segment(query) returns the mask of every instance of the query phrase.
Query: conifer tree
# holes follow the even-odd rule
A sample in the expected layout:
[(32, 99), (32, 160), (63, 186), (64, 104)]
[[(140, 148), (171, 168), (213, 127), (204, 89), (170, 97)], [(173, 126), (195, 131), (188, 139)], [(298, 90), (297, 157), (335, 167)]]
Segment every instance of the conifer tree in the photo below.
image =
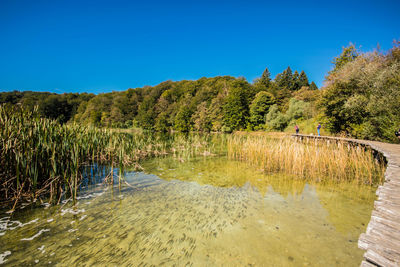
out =
[(299, 77), (299, 84), (300, 88), (304, 86), (308, 86), (306, 87), (310, 86), (307, 75), (306, 74), (303, 70), (302, 70)]
[(314, 80), (310, 85), (309, 90), (318, 90), (318, 88), (316, 84), (315, 85)]
[(285, 89), (289, 89), (292, 87), (293, 79), (293, 75), (290, 66), (288, 68), (281, 73), (276, 76), (275, 81), (280, 89), (287, 88)]
[(293, 75), (292, 78), (292, 84), (290, 88), (291, 91), (296, 91), (300, 89), (301, 88), (300, 81), (300, 76), (297, 70), (296, 70)]
[(266, 68), (263, 73), (260, 79), (260, 81), (264, 86), (268, 88), (270, 84), (271, 80), (270, 76), (270, 72), (269, 72), (268, 68)]

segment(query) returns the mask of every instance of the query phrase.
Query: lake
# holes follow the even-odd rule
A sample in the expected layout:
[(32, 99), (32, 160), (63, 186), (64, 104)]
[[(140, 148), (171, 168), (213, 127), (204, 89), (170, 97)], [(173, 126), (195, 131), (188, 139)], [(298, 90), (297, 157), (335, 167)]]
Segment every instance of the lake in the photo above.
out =
[(95, 265), (114, 266), (283, 266), (359, 266), (364, 252), (357, 247), (358, 236), (367, 228), (375, 198), (375, 188), (348, 183), (336, 184), (314, 184), (283, 174), (267, 174), (243, 162), (229, 160), (223, 156), (194, 158), (184, 161), (170, 157), (151, 159), (141, 163), (144, 170), (139, 172), (131, 171), (124, 174), (126, 183), (120, 189), (118, 185), (106, 186), (101, 183), (104, 174), (98, 174), (93, 184), (87, 184), (80, 190), (77, 205), (65, 200), (59, 206), (49, 206), (46, 202), (35, 208), (28, 205), (11, 215), (0, 210), (0, 263), (11, 266), (19, 265), (58, 266), (91, 266)]

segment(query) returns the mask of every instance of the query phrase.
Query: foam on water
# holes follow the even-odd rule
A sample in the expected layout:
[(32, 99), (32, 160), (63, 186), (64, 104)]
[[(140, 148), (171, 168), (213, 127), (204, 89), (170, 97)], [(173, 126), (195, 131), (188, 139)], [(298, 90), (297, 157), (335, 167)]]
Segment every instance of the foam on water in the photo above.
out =
[(5, 251), (5, 252), (0, 254), (0, 264), (3, 264), (8, 260), (4, 258), (10, 255), (11, 255), (11, 251)]
[(52, 204), (45, 202), (47, 203), (45, 203), (40, 204), (46, 208), (50, 207), (51, 205)]
[(22, 203), (20, 209), (23, 209), (28, 206), (32, 204), (30, 203)]
[[(22, 223), (19, 221), (15, 220), (9, 220), (10, 217), (5, 217), (1, 219), (0, 220), (0, 230), (4, 231), (18, 229), (16, 228), (21, 228), (27, 225), (32, 224), (38, 222), (39, 219), (37, 218), (26, 223)], [(4, 233), (3, 234), (4, 236)]]
[(21, 241), (31, 241), (42, 234), (42, 233), (50, 231), (50, 229), (43, 229), (41, 230), (36, 234), (33, 236), (29, 238), (22, 238)]
[(106, 192), (104, 191), (102, 192), (96, 193), (92, 193), (80, 196), (77, 196), (77, 200), (84, 199), (86, 199), (98, 197), (104, 194)]
[(45, 245), (43, 245), (37, 249), (40, 251), (41, 251), (42, 254), (45, 253), (45, 249), (44, 251)]
[(70, 214), (77, 215), (77, 214), (85, 212), (85, 209), (76, 209), (76, 210), (69, 208), (65, 209), (62, 209), (61, 212), (61, 216), (65, 216), (64, 215), (69, 213)]
[(60, 202), (63, 204), (65, 204), (73, 200), (71, 199), (67, 199)]

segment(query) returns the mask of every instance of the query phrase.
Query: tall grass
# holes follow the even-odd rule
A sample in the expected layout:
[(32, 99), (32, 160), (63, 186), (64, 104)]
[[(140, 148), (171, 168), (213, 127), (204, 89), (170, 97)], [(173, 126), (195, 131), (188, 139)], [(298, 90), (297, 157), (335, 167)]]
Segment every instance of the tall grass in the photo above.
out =
[(301, 179), (308, 179), (314, 181), (332, 181), (336, 182), (349, 181), (354, 181), (370, 185), (377, 184), (382, 182), (385, 167), (377, 162), (371, 151), (365, 151), (359, 147), (355, 147), (342, 143), (329, 143), (311, 142), (307, 144), (288, 138), (272, 139), (267, 136), (243, 135), (243, 134), (230, 136), (227, 141), (228, 149), (228, 157), (244, 161), (261, 168), (266, 172), (270, 173), (281, 172), (294, 175)]
[(131, 133), (74, 124), (62, 125), (55, 121), (39, 117), (36, 111), (30, 112), (18, 107), (0, 106), (0, 201), (4, 202), (15, 201), (14, 208), (19, 198), (30, 198), (34, 200), (44, 194), (49, 194), (50, 201), (58, 200), (64, 195), (76, 197), (77, 189), (82, 178), (82, 172), (84, 165), (99, 164), (111, 165), (111, 169), (119, 167), (120, 173), (119, 178), (121, 180), (123, 169), (128, 166), (134, 166), (143, 158), (171, 153), (178, 157), (183, 158), (199, 153), (204, 153), (213, 149), (208, 141), (209, 137), (192, 136), (188, 138), (178, 137), (166, 138), (159, 136), (137, 132)]

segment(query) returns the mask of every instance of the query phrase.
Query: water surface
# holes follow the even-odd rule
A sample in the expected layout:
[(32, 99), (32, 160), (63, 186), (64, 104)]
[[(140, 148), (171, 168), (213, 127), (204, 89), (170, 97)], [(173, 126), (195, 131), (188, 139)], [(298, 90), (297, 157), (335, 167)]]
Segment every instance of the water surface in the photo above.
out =
[(364, 252), (357, 248), (358, 235), (365, 231), (373, 206), (374, 188), (355, 186), (351, 184), (333, 185), (310, 184), (285, 175), (267, 175), (245, 163), (228, 160), (223, 157), (205, 157), (182, 162), (173, 158), (155, 159), (142, 163), (145, 172), (128, 172), (125, 178), (130, 186), (106, 187), (100, 183), (81, 191), (77, 205), (67, 202), (60, 206), (35, 208), (27, 207), (12, 215), (0, 212), (0, 263), (7, 265), (91, 266), (95, 265), (112, 266), (187, 266), (297, 266), (301, 265), (318, 266), (359, 266)]

